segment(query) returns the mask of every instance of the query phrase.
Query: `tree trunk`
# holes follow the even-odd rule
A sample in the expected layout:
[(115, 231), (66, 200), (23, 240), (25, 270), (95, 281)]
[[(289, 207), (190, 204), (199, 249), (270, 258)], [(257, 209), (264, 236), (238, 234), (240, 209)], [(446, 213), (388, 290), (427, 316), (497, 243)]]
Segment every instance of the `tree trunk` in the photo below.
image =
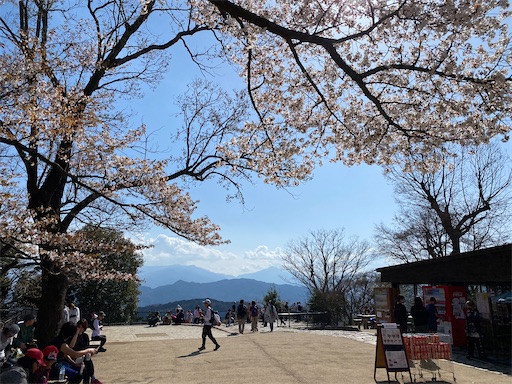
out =
[(61, 319), (68, 287), (68, 280), (64, 274), (57, 271), (53, 262), (48, 260), (42, 262), (42, 271), (41, 300), (37, 317), (36, 335), (38, 347), (42, 349), (57, 335), (59, 324)]
[(451, 254), (460, 254), (461, 251), (460, 246), (460, 242), (461, 236), (459, 235), (450, 235), (451, 240), (452, 244), (452, 250)]

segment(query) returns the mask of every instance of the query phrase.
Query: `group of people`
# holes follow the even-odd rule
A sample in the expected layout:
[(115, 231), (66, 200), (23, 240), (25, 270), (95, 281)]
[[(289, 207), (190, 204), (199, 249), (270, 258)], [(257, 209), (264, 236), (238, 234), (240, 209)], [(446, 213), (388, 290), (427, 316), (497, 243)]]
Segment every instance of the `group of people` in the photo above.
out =
[[(258, 332), (258, 321), (260, 317), (260, 310), (254, 299), (248, 309), (243, 299), (239, 303), (236, 309), (236, 315), (240, 334), (244, 334), (245, 325), (250, 318), (251, 323), (251, 332)], [(206, 338), (209, 338), (215, 346), (213, 351), (217, 351), (220, 347), (220, 345), (212, 334), (212, 328), (215, 323), (214, 317), (215, 313), (211, 305), (211, 300), (206, 298), (203, 302), (205, 310), (201, 311), (202, 315), (201, 321), (203, 324), (202, 339), (202, 343), (198, 350), (201, 351), (205, 349)], [(278, 317), (277, 309), (270, 300), (265, 307), (264, 312), (264, 319), (270, 326), (271, 333), (273, 330), (273, 325)]]
[[(436, 305), (436, 298), (431, 296), (429, 304), (425, 306), (421, 297), (416, 297), (413, 305), (410, 310), (410, 313), (413, 319), (414, 332), (421, 333), (429, 332), (433, 333), (437, 332), (438, 319), (440, 318)], [(398, 295), (394, 310), (395, 321), (404, 333), (408, 331), (408, 313), (404, 303), (406, 298), (402, 295)]]
[[(409, 312), (413, 319), (413, 331), (417, 333), (436, 333), (438, 329), (438, 319), (443, 318), (439, 314), (436, 305), (436, 297), (431, 297), (428, 304), (425, 306), (421, 297), (415, 297), (414, 303)], [(466, 331), (468, 354), (467, 358), (473, 358), (475, 349), (476, 348), (479, 358), (486, 358), (485, 352), (483, 347), (482, 340), (483, 336), (481, 326), (481, 315), (473, 301), (470, 300), (466, 302)], [(403, 333), (408, 332), (408, 313), (404, 304), (406, 298), (402, 295), (398, 295), (394, 310), (394, 315), (395, 321), (399, 326)]]
[[(239, 333), (243, 334), (247, 322), (251, 323), (251, 332), (258, 332), (258, 321), (261, 320), (265, 326), (269, 325), (272, 333), (276, 319), (278, 321), (278, 312), (276, 307), (270, 300), (261, 310), (253, 300), (248, 308), (242, 299), (237, 306), (235, 302), (232, 307), (225, 313), (225, 325), (228, 327), (233, 324), (238, 323)], [(164, 325), (189, 323), (198, 324), (204, 324), (205, 320), (208, 316), (205, 309), (196, 306), (193, 312), (190, 310), (185, 311), (179, 305), (174, 315), (170, 310), (162, 318), (159, 311), (148, 314), (147, 321), (149, 327), (155, 327), (160, 324)]]
[[(218, 313), (214, 311), (211, 305), (212, 303), (210, 299), (203, 300), (204, 309), (196, 307), (194, 311), (193, 317), (190, 322), (203, 325), (201, 338), (202, 342), (197, 351), (202, 351), (206, 349), (206, 339), (209, 338), (214, 345), (214, 352), (220, 348), (220, 345), (212, 334), (212, 329), (216, 322), (221, 320), (216, 320), (215, 317)], [(258, 332), (258, 321), (260, 317), (260, 309), (254, 300), (248, 308), (242, 299), (236, 308), (233, 308), (228, 312), (234, 319), (235, 313), (238, 324), (240, 334), (244, 334), (245, 326), (249, 318), (251, 322), (251, 332)], [(269, 324), (272, 333), (274, 323), (278, 318), (278, 313), (274, 304), (270, 300), (264, 308), (264, 321)], [(153, 324), (154, 318), (159, 318), (159, 313), (157, 313), (148, 320), (150, 326), (156, 326), (158, 321)], [(177, 313), (183, 313), (183, 309), (180, 308)]]
[(243, 334), (245, 329), (245, 325), (249, 320), (251, 324), (251, 332), (258, 332), (258, 322), (262, 316), (263, 317), (264, 326), (269, 325), (271, 333), (272, 331), (273, 333), (274, 323), (278, 318), (278, 312), (276, 307), (270, 299), (267, 304), (261, 311), (257, 304), (254, 300), (253, 300), (248, 308), (242, 298), (239, 303), (236, 309), (236, 317), (240, 334)]
[[(229, 319), (226, 323), (227, 327), (236, 318), (240, 335), (244, 333), (246, 323), (250, 320), (252, 332), (258, 332), (258, 322), (262, 314), (265, 327), (268, 323), (271, 332), (273, 332), (274, 324), (278, 318), (278, 312), (276, 307), (270, 299), (261, 311), (254, 299), (248, 308), (243, 299), (237, 305), (233, 304), (233, 308), (226, 313)], [(214, 352), (219, 349), (220, 345), (212, 334), (212, 328), (216, 323), (215, 317), (216, 313), (211, 306), (212, 303), (210, 299), (203, 300), (204, 310), (197, 305), (191, 317), (188, 312), (186, 317), (182, 308), (178, 307), (176, 318), (181, 314), (180, 321), (189, 322), (203, 325), (201, 338), (202, 342), (198, 350), (199, 351), (206, 349), (206, 338), (210, 339), (214, 345)], [(157, 326), (162, 320), (158, 311), (155, 314), (148, 316), (148, 323), (150, 327)]]
[(190, 323), (194, 322), (192, 311), (188, 310), (186, 313), (181, 306), (178, 306), (175, 313), (168, 311), (162, 318), (159, 311), (152, 313), (148, 314), (147, 320), (150, 327), (155, 327), (160, 324), (167, 325), (173, 324), (178, 325), (185, 323)]
[[(61, 322), (58, 334), (49, 344), (42, 349), (38, 348), (35, 338), (36, 317), (32, 314), (25, 315), (22, 321), (5, 326), (0, 333), (0, 383), (26, 384), (44, 384), (51, 380), (65, 380), (70, 383), (101, 384), (95, 375), (93, 362), (91, 357), (100, 352), (105, 352), (106, 337), (102, 333), (102, 321), (106, 315), (103, 311), (92, 315), (91, 322), (83, 318), (73, 319), (81, 313), (76, 306), (66, 306), (62, 317), (65, 322)], [(86, 331), (90, 327), (92, 331), (90, 340), (96, 340), (101, 343), (98, 348), (90, 347), (89, 337)]]
[(25, 351), (23, 356), (19, 357), (16, 362), (7, 366), (4, 364), (0, 373), (0, 382), (14, 384), (43, 383), (43, 384), (47, 383), (50, 378), (50, 374), (57, 360), (58, 351), (56, 347), (52, 345), (48, 345), (42, 351), (36, 348), (30, 348)]

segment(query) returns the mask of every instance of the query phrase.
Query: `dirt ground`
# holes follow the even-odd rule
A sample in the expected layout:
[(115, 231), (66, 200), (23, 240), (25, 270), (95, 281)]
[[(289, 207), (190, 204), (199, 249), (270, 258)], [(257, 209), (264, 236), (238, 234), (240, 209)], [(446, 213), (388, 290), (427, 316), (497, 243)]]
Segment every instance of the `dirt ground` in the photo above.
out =
[[(201, 326), (159, 326), (151, 329), (143, 325), (129, 326), (105, 327), (104, 332), (107, 336), (106, 352), (94, 356), (97, 378), (105, 384), (142, 383), (166, 383), (177, 382), (181, 384), (209, 382), (224, 383), (245, 381), (278, 384), (302, 383), (306, 384), (317, 383), (327, 384), (334, 383), (354, 384), (367, 383), (388, 383), (386, 368), (377, 368), (374, 381), (375, 345), (368, 342), (373, 336), (360, 331), (362, 338), (334, 337), (329, 335), (292, 331), (283, 327), (271, 332), (266, 329), (254, 334), (247, 330), (243, 335), (238, 334), (235, 327), (215, 329), (214, 334), (222, 348), (213, 352), (213, 343), (207, 339), (206, 350), (199, 352)], [(434, 379), (439, 383), (456, 383), (512, 384), (512, 376), (498, 372), (455, 362), (449, 362), (436, 371), (423, 370), (421, 377), (418, 369), (411, 369), (412, 382), (407, 372), (398, 374), (390, 373), (391, 383), (430, 382)]]

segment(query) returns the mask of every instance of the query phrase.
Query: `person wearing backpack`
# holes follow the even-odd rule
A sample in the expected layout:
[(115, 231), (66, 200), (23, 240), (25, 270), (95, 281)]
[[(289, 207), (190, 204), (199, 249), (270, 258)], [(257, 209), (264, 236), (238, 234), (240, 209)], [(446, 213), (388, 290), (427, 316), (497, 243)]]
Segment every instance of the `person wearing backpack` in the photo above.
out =
[(244, 333), (245, 324), (247, 321), (247, 315), (248, 311), (243, 299), (242, 298), (239, 303), (236, 314), (237, 314), (237, 318), (239, 333), (242, 334)]
[(253, 300), (249, 309), (251, 322), (251, 332), (258, 332), (258, 327), (259, 313), (260, 313), (255, 301)]
[(206, 309), (203, 316), (204, 324), (203, 322), (202, 339), (202, 345), (197, 349), (200, 351), (204, 350), (205, 348), (206, 337), (208, 337), (215, 345), (214, 351), (217, 351), (220, 347), (220, 346), (212, 334), (212, 318), (214, 318), (214, 313), (211, 307), (211, 300), (206, 298), (203, 302)]

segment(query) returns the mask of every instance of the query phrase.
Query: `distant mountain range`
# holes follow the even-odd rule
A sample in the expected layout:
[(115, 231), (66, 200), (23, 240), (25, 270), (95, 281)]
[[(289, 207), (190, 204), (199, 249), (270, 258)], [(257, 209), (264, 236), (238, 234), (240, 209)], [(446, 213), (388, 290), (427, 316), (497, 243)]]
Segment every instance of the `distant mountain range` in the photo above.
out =
[(252, 279), (264, 282), (278, 284), (289, 284), (294, 285), (292, 275), (285, 271), (276, 267), (272, 267), (253, 273), (237, 276), (215, 273), (195, 266), (175, 265), (167, 266), (142, 266), (139, 270), (138, 276), (143, 280), (142, 285), (152, 288), (172, 284), (180, 280), (187, 282), (206, 283), (227, 279), (239, 279), (241, 278)]
[(241, 299), (260, 301), (272, 287), (276, 289), (281, 299), (290, 303), (299, 301), (306, 302), (308, 297), (307, 290), (302, 286), (289, 284), (292, 279), (290, 274), (278, 268), (270, 268), (257, 272), (236, 277), (228, 275), (214, 273), (204, 269), (193, 266), (174, 265), (170, 266), (143, 266), (139, 272), (139, 276), (143, 281), (140, 291), (139, 300), (139, 307), (207, 297), (217, 300), (228, 302), (237, 302)]
[(140, 292), (139, 299), (139, 307), (143, 307), (156, 304), (161, 304), (183, 300), (202, 298), (209, 298), (222, 301), (231, 302), (237, 302), (241, 299), (248, 301), (252, 300), (261, 301), (271, 288), (275, 288), (278, 293), (281, 300), (291, 303), (299, 301), (303, 302), (307, 302), (307, 291), (304, 287), (287, 284), (280, 285), (258, 281), (251, 279), (227, 279), (214, 282), (206, 283), (185, 282), (180, 280), (172, 284), (153, 288), (142, 286), (139, 288)]

